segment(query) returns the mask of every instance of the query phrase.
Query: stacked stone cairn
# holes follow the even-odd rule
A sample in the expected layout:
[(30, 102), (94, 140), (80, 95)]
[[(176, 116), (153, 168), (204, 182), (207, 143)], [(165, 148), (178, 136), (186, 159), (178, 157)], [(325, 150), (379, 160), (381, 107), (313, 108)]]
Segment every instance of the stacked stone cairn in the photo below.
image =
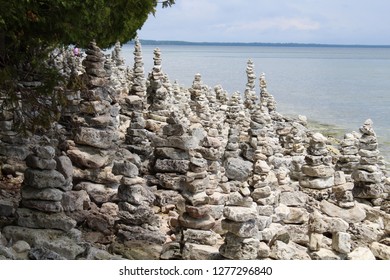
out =
[(355, 169), (359, 163), (360, 159), (359, 153), (358, 155), (359, 149), (359, 138), (352, 133), (346, 133), (343, 138), (340, 142), (340, 151), (341, 155), (338, 158), (337, 162), (336, 169), (342, 171), (346, 174), (350, 176)]
[(149, 111), (154, 113), (158, 115), (167, 117), (170, 112), (170, 106), (168, 96), (168, 90), (163, 86), (163, 82), (164, 74), (162, 70), (162, 63), (161, 52), (159, 48), (154, 49), (154, 55), (153, 59), (154, 61), (154, 65), (152, 70), (148, 77), (149, 83), (147, 90), (147, 96), (149, 107)]
[(134, 111), (142, 113), (146, 108), (146, 82), (144, 68), (144, 64), (142, 54), (142, 47), (138, 39), (136, 37), (134, 48), (134, 60), (132, 77), (131, 82), (131, 88), (128, 95), (124, 99), (125, 102), (122, 102), (121, 106), (122, 108), (122, 112), (127, 116), (131, 117)]
[(115, 90), (118, 96), (126, 96), (129, 90), (130, 85), (130, 81), (128, 79), (128, 72), (130, 71), (126, 66), (123, 58), (121, 54), (122, 50), (120, 42), (116, 42), (116, 43), (112, 52), (111, 56), (107, 54), (105, 64), (106, 75), (109, 80), (109, 83)]
[(69, 159), (65, 156), (56, 157), (56, 152), (54, 148), (50, 146), (38, 146), (33, 148), (33, 154), (30, 154), (26, 159), (27, 168), (25, 172), (21, 193), (22, 198), (20, 208), (17, 209), (17, 226), (10, 226), (4, 229), (5, 235), (10, 237), (13, 241), (24, 240), (33, 248), (38, 249), (38, 248), (52, 251), (56, 258), (64, 258), (74, 259), (86, 249), (79, 245), (77, 235), (79, 235), (78, 231), (74, 229), (77, 222), (65, 214), (64, 210), (70, 210), (70, 201), (72, 185), (72, 166)]
[(258, 252), (259, 240), (253, 237), (258, 233), (256, 204), (250, 196), (250, 192), (247, 180), (251, 177), (253, 168), (253, 163), (243, 159), (240, 155), (240, 134), (238, 121), (239, 105), (238, 99), (233, 95), (228, 104), (228, 111), (226, 122), (230, 124), (228, 140), (225, 150), (223, 165), (224, 163), (225, 176), (230, 180), (224, 183), (224, 188), (230, 191), (226, 199), (225, 206), (223, 213), (225, 219), (222, 222), (222, 229), (226, 231), (224, 243), (219, 250), (220, 254), (227, 259), (256, 259)]
[(255, 87), (256, 76), (254, 70), (254, 65), (253, 61), (249, 59), (247, 63), (246, 73), (247, 75), (247, 81), (246, 88), (244, 93), (245, 99), (244, 103), (246, 108), (250, 109), (248, 110), (253, 110), (255, 107), (257, 103), (258, 98), (256, 94)]
[(276, 102), (273, 96), (273, 95), (270, 94), (267, 89), (267, 84), (264, 73), (263, 72), (260, 76), (259, 80), (260, 82), (260, 104), (263, 109), (266, 109), (267, 112), (271, 114), (271, 113), (275, 112), (276, 108)]
[(154, 188), (146, 186), (146, 180), (139, 176), (139, 170), (135, 161), (131, 160), (118, 161), (114, 163), (113, 169), (113, 173), (117, 175), (123, 175), (118, 190), (118, 205), (119, 209), (118, 214), (118, 221), (116, 222), (117, 236), (123, 242), (131, 240), (141, 240), (158, 244), (163, 244), (165, 241), (165, 237), (163, 233), (159, 232), (159, 227), (161, 226), (161, 222), (159, 218), (155, 213), (153, 207), (156, 198), (153, 192)]
[(79, 113), (73, 115), (72, 119), (73, 129), (73, 140), (67, 140), (64, 149), (74, 165), (74, 177), (76, 184), (73, 190), (83, 190), (87, 192), (94, 206), (93, 210), (90, 214), (78, 216), (79, 222), (86, 222), (90, 228), (95, 229), (107, 235), (112, 234), (115, 221), (115, 215), (111, 216), (105, 214), (103, 209), (110, 208), (116, 208), (112, 201), (115, 199), (118, 185), (120, 180), (120, 176), (115, 176), (112, 172), (113, 161), (115, 153), (115, 147), (119, 139), (119, 115), (120, 107), (115, 98), (116, 94), (111, 87), (107, 86), (107, 80), (104, 74), (104, 55), (95, 42), (91, 42), (86, 52), (87, 56), (83, 62), (89, 81), (87, 90), (81, 92), (81, 96), (82, 100), (79, 107)]
[(327, 198), (331, 192), (331, 188), (333, 187), (334, 183), (334, 175), (335, 171), (333, 166), (332, 157), (329, 153), (327, 146), (327, 138), (318, 132), (311, 135), (310, 140), (309, 146), (307, 150), (307, 154), (305, 157), (305, 164), (301, 167), (302, 176), (299, 182), (302, 190), (313, 194), (313, 196), (320, 198), (322, 197)]
[(359, 149), (360, 161), (352, 175), (355, 185), (353, 191), (355, 198), (361, 198), (370, 200), (374, 205), (378, 206), (383, 202), (384, 180), (384, 175), (378, 164), (379, 160), (379, 155), (378, 144), (376, 134), (373, 128), (373, 121), (368, 118), (360, 129), (362, 135), (359, 140)]

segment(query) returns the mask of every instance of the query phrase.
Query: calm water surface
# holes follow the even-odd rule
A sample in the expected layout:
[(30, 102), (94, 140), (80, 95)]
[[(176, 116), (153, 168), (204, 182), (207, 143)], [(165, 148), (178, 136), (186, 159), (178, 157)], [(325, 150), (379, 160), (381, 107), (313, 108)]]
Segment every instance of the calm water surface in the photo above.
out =
[[(390, 48), (310, 47), (304, 47), (232, 46), (185, 46), (165, 45), (159, 46), (143, 45), (142, 49), (146, 73), (152, 69), (153, 61), (153, 51), (155, 47), (161, 48), (163, 63), (163, 71), (168, 74), (171, 81), (177, 81), (184, 86), (191, 86), (195, 74), (200, 72), (204, 83), (211, 87), (220, 84), (231, 94), (236, 91), (243, 93), (245, 89), (246, 79), (246, 63), (249, 58), (254, 61), (256, 74), (265, 73), (269, 91), (276, 98), (278, 111), (283, 114), (290, 115), (306, 115), (309, 120), (331, 125), (342, 131), (356, 131), (366, 119), (371, 118), (380, 143), (380, 151), (390, 160)], [(122, 52), (128, 64), (133, 65), (133, 44), (128, 44), (123, 46)]]

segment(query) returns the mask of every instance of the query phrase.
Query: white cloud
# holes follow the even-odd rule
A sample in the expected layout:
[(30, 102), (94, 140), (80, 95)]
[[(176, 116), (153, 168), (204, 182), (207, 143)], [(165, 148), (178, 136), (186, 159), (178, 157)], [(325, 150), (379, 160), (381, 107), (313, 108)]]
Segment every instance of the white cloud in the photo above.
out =
[(282, 17), (274, 17), (272, 18), (264, 18), (259, 20), (248, 22), (241, 22), (229, 24), (223, 24), (215, 25), (216, 28), (224, 29), (227, 33), (234, 33), (244, 31), (255, 31), (260, 32), (273, 30), (280, 31), (286, 31), (290, 30), (301, 31), (312, 31), (320, 29), (321, 26), (320, 23), (306, 18), (300, 18), (292, 17), (294, 18)]

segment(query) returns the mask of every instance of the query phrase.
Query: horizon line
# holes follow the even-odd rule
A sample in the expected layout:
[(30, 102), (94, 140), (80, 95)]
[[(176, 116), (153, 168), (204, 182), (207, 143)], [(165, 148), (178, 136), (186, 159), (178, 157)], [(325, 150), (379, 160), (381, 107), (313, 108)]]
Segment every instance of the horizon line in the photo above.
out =
[[(292, 42), (284, 43), (281, 42), (277, 43), (255, 42), (210, 42), (206, 41), (200, 42), (189, 41), (175, 40), (159, 40), (143, 39), (139, 39), (141, 44), (148, 45), (156, 44), (167, 45), (198, 45), (221, 46), (282, 46), (299, 47), (299, 46), (322, 47), (360, 47), (383, 48), (390, 48), (390, 45), (384, 45), (372, 44), (374, 45), (366, 44), (336, 44), (330, 43), (332, 44), (324, 43), (296, 43)], [(127, 44), (132, 42), (135, 40), (130, 40)]]

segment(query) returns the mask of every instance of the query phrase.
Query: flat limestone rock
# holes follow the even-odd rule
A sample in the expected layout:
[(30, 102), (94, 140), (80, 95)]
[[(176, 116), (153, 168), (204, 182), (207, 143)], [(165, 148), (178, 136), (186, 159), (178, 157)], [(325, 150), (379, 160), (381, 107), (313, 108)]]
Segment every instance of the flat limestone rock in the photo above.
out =
[(366, 212), (365, 211), (359, 204), (355, 204), (355, 206), (351, 208), (347, 209), (339, 207), (325, 200), (323, 200), (320, 204), (322, 211), (328, 215), (332, 217), (338, 217), (344, 220), (349, 223), (355, 223), (360, 222), (364, 220), (366, 216)]
[(64, 186), (66, 182), (64, 176), (59, 172), (55, 170), (44, 170), (30, 169), (30, 168), (25, 171), (25, 176), (24, 183), (29, 186), (39, 189), (50, 188), (55, 188), (64, 189)]
[(188, 260), (209, 260), (218, 259), (219, 255), (219, 253), (218, 248), (212, 246), (199, 244), (190, 243), (186, 243), (183, 250), (183, 259)]
[(58, 189), (54, 188), (50, 188), (38, 189), (27, 186), (23, 186), (21, 194), (23, 199), (28, 199), (26, 200), (33, 199), (55, 201), (61, 201), (64, 192)]
[(253, 163), (248, 161), (246, 161), (240, 158), (234, 158), (232, 157), (227, 159), (224, 163), (224, 164), (226, 175), (229, 179), (243, 182), (247, 180), (251, 174), (253, 169)]
[(245, 222), (247, 221), (256, 219), (257, 215), (258, 215), (256, 209), (252, 208), (235, 206), (226, 206), (224, 210), (224, 214), (225, 218), (236, 222)]
[(385, 245), (378, 242), (373, 242), (370, 246), (370, 248), (375, 257), (382, 260), (390, 260), (390, 246)]
[(88, 148), (81, 148), (81, 146), (77, 149), (72, 149), (67, 151), (67, 154), (74, 164), (82, 168), (86, 168), (97, 169), (102, 167), (107, 164), (108, 159), (108, 155), (102, 155), (99, 151), (99, 150), (87, 147)]
[(347, 259), (350, 260), (376, 260), (375, 256), (374, 255), (370, 249), (365, 247), (357, 247), (351, 252), (347, 255)]
[(83, 246), (79, 245), (77, 240), (73, 239), (71, 235), (66, 233), (62, 230), (48, 229), (35, 229), (23, 227), (15, 226), (8, 226), (3, 229), (3, 233), (7, 239), (11, 239), (15, 241), (19, 240), (23, 240), (30, 244), (32, 248), (33, 247), (44, 247), (53, 251), (60, 255), (69, 260), (73, 260), (77, 258), (80, 254), (84, 253), (85, 249)]

